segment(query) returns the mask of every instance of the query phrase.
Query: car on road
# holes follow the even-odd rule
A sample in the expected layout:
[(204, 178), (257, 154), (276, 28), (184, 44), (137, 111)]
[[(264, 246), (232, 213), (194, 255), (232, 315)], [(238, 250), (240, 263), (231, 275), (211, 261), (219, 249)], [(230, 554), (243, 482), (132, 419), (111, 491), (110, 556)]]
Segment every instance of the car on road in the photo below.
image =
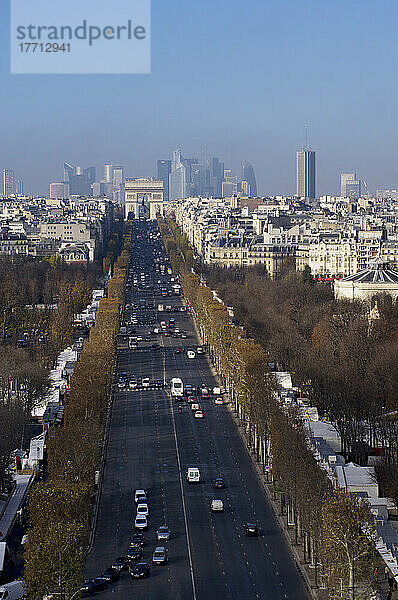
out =
[(135, 546), (133, 545), (138, 545), (142, 548), (144, 547), (145, 543), (145, 539), (143, 533), (139, 532), (135, 532), (132, 536), (130, 542), (130, 547)]
[(209, 389), (204, 386), (202, 386), (200, 390), (201, 396), (204, 398), (208, 398), (209, 396)]
[(253, 523), (246, 523), (244, 527), (244, 532), (245, 536), (250, 537), (257, 537), (259, 534), (259, 529), (257, 524)]
[(149, 388), (150, 386), (150, 378), (148, 377), (144, 377), (146, 378), (142, 378), (142, 387), (145, 388)]
[(192, 403), (191, 406), (192, 411), (196, 411), (200, 410), (200, 405), (197, 403)]
[(126, 387), (126, 380), (124, 379), (119, 379), (118, 384), (117, 384), (119, 389), (125, 389)]
[(223, 405), (224, 403), (224, 401), (222, 397), (218, 397), (214, 399), (216, 400), (214, 401), (216, 405)]
[(107, 580), (101, 577), (99, 577), (95, 579), (86, 580), (81, 587), (80, 590), (82, 593), (87, 594), (96, 593), (94, 592), (102, 591), (106, 588), (107, 584)]
[(203, 419), (204, 415), (203, 416), (203, 411), (199, 410), (198, 410), (194, 413), (194, 417), (197, 419)]
[(204, 349), (200, 346), (198, 346), (196, 350), (197, 355), (203, 355), (204, 353)]
[(119, 571), (125, 570), (127, 567), (128, 566), (127, 559), (125, 556), (118, 556), (113, 562), (111, 566), (115, 569), (119, 569)]
[(138, 545), (131, 545), (126, 554), (126, 558), (129, 563), (134, 561), (141, 560), (143, 557), (143, 549)]
[(139, 386), (138, 385), (137, 379), (132, 378), (129, 382), (129, 388), (131, 389), (135, 389)]
[(214, 479), (214, 487), (218, 489), (222, 489), (225, 488), (225, 483), (223, 478), (222, 477), (218, 477)]
[(160, 540), (169, 541), (170, 537), (170, 532), (169, 528), (165, 525), (164, 526), (160, 526), (157, 530), (156, 535), (157, 533), (157, 538), (160, 542)]
[(134, 496), (134, 500), (136, 504), (140, 502), (147, 502), (147, 497), (146, 490), (142, 489), (136, 489), (135, 492)]
[(111, 583), (115, 581), (120, 577), (120, 573), (121, 573), (120, 569), (116, 569), (112, 567), (110, 567), (103, 572), (100, 577), (106, 579), (107, 583)]
[(174, 352), (177, 356), (177, 354), (181, 354), (182, 352), (181, 348), (177, 347), (174, 350)]
[(167, 555), (166, 548), (162, 546), (158, 546), (160, 547), (156, 547), (153, 553), (152, 558), (152, 563), (155, 565), (159, 565), (168, 563), (167, 562)]
[(188, 350), (187, 353), (187, 357), (190, 359), (194, 359), (196, 356), (195, 352), (191, 350)]
[(134, 579), (142, 578), (146, 578), (150, 576), (150, 566), (148, 563), (144, 562), (139, 562), (134, 566), (129, 569), (130, 576)]
[(224, 505), (222, 500), (218, 499), (213, 499), (211, 503), (211, 511), (214, 512), (223, 512), (224, 510)]
[(154, 386), (155, 384), (155, 388), (159, 389), (163, 387), (163, 381), (159, 379), (160, 380), (156, 380)]
[(198, 468), (196, 467), (189, 467), (187, 471), (187, 479), (188, 483), (199, 483), (200, 481), (200, 472)]
[(144, 531), (147, 529), (148, 525), (146, 516), (142, 514), (137, 514), (136, 518), (135, 519), (135, 530), (138, 531)]
[(144, 514), (147, 518), (149, 515), (149, 508), (147, 503), (138, 503), (137, 506), (137, 515), (140, 514)]

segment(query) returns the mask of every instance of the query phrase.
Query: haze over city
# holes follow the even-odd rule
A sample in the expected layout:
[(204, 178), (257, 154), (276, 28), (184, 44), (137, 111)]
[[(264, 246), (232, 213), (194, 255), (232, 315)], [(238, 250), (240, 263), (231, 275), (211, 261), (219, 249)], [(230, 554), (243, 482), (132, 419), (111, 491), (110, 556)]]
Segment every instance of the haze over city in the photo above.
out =
[(304, 143), (304, 123), (309, 124), (309, 145), (317, 152), (317, 195), (338, 193), (340, 172), (358, 172), (372, 190), (398, 187), (396, 170), (397, 140), (395, 63), (396, 59), (395, 34), (398, 6), (392, 1), (370, 2), (336, 1), (332, 3), (305, 0), (267, 1), (249, 0), (245, 3), (223, 0), (185, 5), (154, 0), (152, 4), (152, 71), (150, 75), (35, 76), (9, 75), (8, 26), (8, 7), (3, 6), (0, 30), (3, 47), (0, 60), (2, 87), (0, 167), (13, 169), (25, 181), (25, 193), (48, 193), (48, 182), (61, 180), (63, 161), (79, 164), (124, 164), (126, 176), (156, 176), (156, 160), (181, 147), (186, 156), (216, 155), (230, 168), (239, 171), (241, 160), (250, 160), (255, 168), (259, 194), (294, 194), (296, 152)]

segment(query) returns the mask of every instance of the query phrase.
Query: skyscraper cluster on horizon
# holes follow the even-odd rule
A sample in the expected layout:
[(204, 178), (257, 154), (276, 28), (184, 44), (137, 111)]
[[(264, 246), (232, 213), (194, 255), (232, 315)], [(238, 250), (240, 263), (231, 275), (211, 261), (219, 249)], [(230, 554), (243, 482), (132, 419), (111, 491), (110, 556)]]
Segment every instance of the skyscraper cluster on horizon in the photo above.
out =
[[(243, 162), (239, 176), (221, 162), (219, 158), (213, 156), (200, 160), (196, 158), (185, 158), (180, 148), (172, 153), (171, 159), (162, 159), (157, 161), (156, 177), (164, 183), (164, 200), (176, 200), (191, 197), (230, 197), (237, 195), (244, 197), (258, 197), (256, 177), (254, 169), (250, 162)], [(105, 196), (121, 204), (124, 197), (124, 169), (122, 165), (104, 164), (101, 179), (97, 178), (97, 168), (93, 166), (84, 168), (64, 161), (63, 168), (63, 180), (50, 183), (49, 197), (55, 199), (66, 199), (70, 197), (100, 197)], [(296, 154), (296, 197), (308, 200), (316, 200), (316, 152), (306, 144)], [(370, 197), (366, 182), (358, 178), (356, 172), (345, 172), (340, 174), (339, 191), (341, 197), (358, 201), (365, 189), (365, 196)], [(17, 177), (14, 170), (6, 168), (2, 170), (2, 196), (6, 198), (25, 193), (23, 180)], [(389, 196), (398, 194), (397, 190), (378, 190), (375, 196)]]
[(124, 178), (124, 171), (122, 166), (109, 164), (104, 165), (102, 180), (96, 181), (96, 167), (90, 167), (83, 169), (79, 166), (75, 166), (65, 162), (64, 165), (64, 178), (62, 182), (54, 182), (50, 184), (50, 198), (67, 198), (71, 196), (82, 196), (95, 197), (106, 196), (120, 202)]
[(24, 194), (24, 188), (22, 179), (18, 179), (16, 178), (14, 170), (10, 169), (3, 169), (3, 196), (7, 197), (8, 196), (12, 196), (16, 194)]
[(247, 162), (243, 163), (241, 179), (230, 170), (225, 168), (224, 163), (216, 157), (211, 157), (200, 162), (198, 158), (185, 158), (180, 149), (173, 152), (171, 159), (157, 160), (157, 178), (163, 181), (164, 187), (164, 200), (173, 200), (187, 198), (191, 196), (210, 197), (220, 197), (231, 196), (238, 193), (248, 196), (257, 197), (257, 186), (255, 174), (251, 163)]

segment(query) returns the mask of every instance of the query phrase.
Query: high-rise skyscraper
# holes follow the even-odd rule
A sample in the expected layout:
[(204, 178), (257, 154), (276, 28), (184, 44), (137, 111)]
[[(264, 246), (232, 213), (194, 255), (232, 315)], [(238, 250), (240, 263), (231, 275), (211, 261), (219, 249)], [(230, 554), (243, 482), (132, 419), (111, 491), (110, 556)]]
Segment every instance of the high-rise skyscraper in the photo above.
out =
[(120, 203), (121, 201), (121, 188), (124, 180), (123, 167), (119, 165), (113, 167), (113, 178), (112, 182), (113, 192), (113, 199)]
[(64, 199), (68, 197), (68, 185), (63, 182), (52, 182), (54, 183), (50, 183), (50, 194), (49, 194), (51, 199)]
[(222, 184), (224, 177), (224, 164), (216, 157), (211, 157), (208, 161), (209, 175), (209, 179), (211, 194), (214, 197), (221, 197), (222, 193)]
[(315, 158), (315, 151), (310, 150), (307, 145), (304, 149), (297, 152), (297, 196), (304, 198), (313, 199), (316, 197), (315, 192), (316, 187)]
[(169, 179), (171, 171), (171, 160), (157, 160), (157, 179), (163, 181), (164, 187), (164, 200), (167, 201), (170, 199), (169, 186)]
[(171, 166), (171, 171), (169, 179), (169, 195), (171, 200), (181, 199), (189, 197), (193, 193), (192, 170), (192, 165), (199, 163), (197, 158), (186, 159), (182, 156), (180, 148), (179, 150), (174, 151)]
[(81, 166), (74, 166), (65, 162), (64, 165), (64, 182), (68, 187), (69, 193), (70, 195), (85, 196), (92, 196), (92, 184), (94, 183), (96, 176), (96, 167), (89, 167), (83, 170)]
[(74, 175), (70, 175), (68, 185), (69, 183), (69, 194), (77, 196), (92, 196), (92, 189), (91, 184), (87, 178), (87, 176), (83, 174), (78, 174)]
[(245, 186), (246, 189), (251, 197), (257, 197), (257, 186), (255, 174), (253, 167), (251, 163), (246, 161), (242, 165), (242, 182), (247, 182), (249, 189)]
[(64, 182), (68, 182), (69, 180), (69, 176), (72, 175), (76, 174), (76, 167), (73, 166), (66, 162), (64, 162)]
[(112, 183), (113, 181), (113, 165), (111, 164), (108, 164), (104, 165), (104, 181), (107, 183)]
[(24, 193), (24, 183), (22, 179), (18, 179), (16, 183), (16, 194), (23, 195)]
[(341, 196), (347, 198), (358, 199), (361, 195), (361, 181), (357, 179), (356, 173), (342, 173), (340, 177)]
[(8, 169), (4, 169), (3, 172), (3, 195), (7, 197), (12, 195), (15, 194), (15, 175), (13, 170)]
[(238, 193), (238, 177), (229, 169), (224, 169), (224, 180), (222, 184), (222, 197), (230, 197)]
[(85, 169), (84, 168), (83, 174), (89, 183), (92, 184), (95, 182), (96, 178), (96, 167), (89, 167)]

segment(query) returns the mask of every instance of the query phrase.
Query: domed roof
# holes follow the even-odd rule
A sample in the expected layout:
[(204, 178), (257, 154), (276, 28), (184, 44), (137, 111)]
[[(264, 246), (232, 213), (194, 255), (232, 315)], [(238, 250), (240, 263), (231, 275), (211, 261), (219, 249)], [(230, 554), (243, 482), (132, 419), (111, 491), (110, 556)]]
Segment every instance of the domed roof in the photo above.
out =
[(388, 262), (381, 258), (377, 258), (369, 264), (369, 268), (341, 279), (340, 282), (384, 284), (398, 284), (398, 272), (390, 269)]

